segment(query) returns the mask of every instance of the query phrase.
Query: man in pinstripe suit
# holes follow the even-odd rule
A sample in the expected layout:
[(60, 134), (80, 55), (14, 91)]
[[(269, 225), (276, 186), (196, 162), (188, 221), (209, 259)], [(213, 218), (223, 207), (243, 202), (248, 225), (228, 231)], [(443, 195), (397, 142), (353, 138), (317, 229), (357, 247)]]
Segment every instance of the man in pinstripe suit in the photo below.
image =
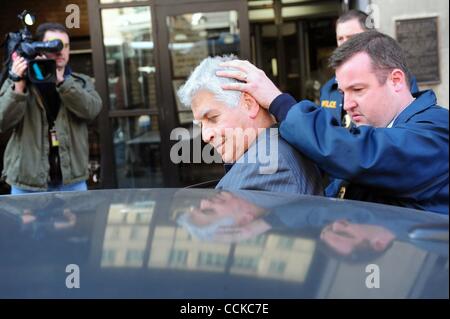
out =
[(262, 108), (250, 94), (231, 91), (222, 90), (221, 85), (233, 82), (237, 80), (215, 76), (217, 71), (224, 69), (220, 67), (221, 62), (229, 61), (233, 57), (209, 57), (202, 61), (189, 78), (185, 85), (177, 92), (182, 103), (192, 108), (195, 121), (201, 126), (203, 140), (212, 145), (221, 156), (227, 172), (215, 188), (232, 190), (245, 189), (301, 194), (322, 195), (323, 191), (320, 172), (314, 164), (298, 152), (279, 136), (275, 121), (268, 111)]

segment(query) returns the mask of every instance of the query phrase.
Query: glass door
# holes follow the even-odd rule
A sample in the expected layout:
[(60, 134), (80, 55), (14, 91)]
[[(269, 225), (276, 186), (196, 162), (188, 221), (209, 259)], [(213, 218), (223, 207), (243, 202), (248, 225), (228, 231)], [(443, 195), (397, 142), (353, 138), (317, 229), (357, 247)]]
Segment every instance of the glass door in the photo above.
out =
[(181, 129), (188, 133), (189, 139), (170, 141), (174, 143), (186, 143), (185, 147), (189, 150), (190, 158), (188, 162), (184, 161), (176, 165), (173, 170), (177, 172), (177, 184), (183, 186), (192, 185), (220, 178), (224, 175), (224, 169), (219, 157), (216, 153), (214, 163), (205, 163), (199, 153), (204, 151), (205, 146), (201, 139), (201, 131), (193, 127), (193, 116), (190, 109), (183, 106), (178, 100), (176, 92), (185, 82), (192, 71), (204, 58), (211, 56), (232, 54), (239, 58), (248, 59), (250, 54), (247, 8), (246, 0), (217, 2), (211, 1), (195, 4), (166, 6), (158, 9), (158, 27), (161, 31), (160, 46), (161, 67), (164, 71), (162, 75), (162, 81), (168, 90), (164, 90), (165, 110), (172, 124), (172, 129)]
[(145, 188), (186, 186), (223, 176), (222, 164), (206, 164), (201, 162), (175, 163), (170, 156), (172, 147), (177, 141), (171, 139), (171, 133), (178, 128), (188, 129), (191, 137), (183, 140), (191, 146), (202, 137), (193, 130), (191, 110), (182, 107), (176, 100), (175, 92), (199, 62), (210, 55), (234, 54), (248, 60), (249, 54), (247, 4), (246, 0), (109, 0), (88, 1), (94, 62), (94, 72), (98, 90), (103, 99), (104, 107), (99, 119), (102, 160), (101, 183), (104, 188)]
[(159, 115), (159, 106), (157, 66), (155, 53), (154, 18), (154, 1), (142, 0), (98, 0), (88, 2), (92, 35), (92, 44), (94, 52), (94, 69), (98, 88), (104, 103), (104, 109), (100, 117), (100, 127), (102, 138), (102, 180), (103, 187), (138, 188), (161, 187), (165, 185), (161, 153), (165, 152), (162, 146), (160, 133), (161, 119)]
[(109, 98), (109, 112), (113, 141), (116, 179), (118, 188), (160, 187), (164, 185), (161, 164), (161, 140), (159, 132), (159, 121), (156, 91), (156, 70), (150, 6), (137, 6), (121, 8), (107, 8), (101, 10), (103, 38)]

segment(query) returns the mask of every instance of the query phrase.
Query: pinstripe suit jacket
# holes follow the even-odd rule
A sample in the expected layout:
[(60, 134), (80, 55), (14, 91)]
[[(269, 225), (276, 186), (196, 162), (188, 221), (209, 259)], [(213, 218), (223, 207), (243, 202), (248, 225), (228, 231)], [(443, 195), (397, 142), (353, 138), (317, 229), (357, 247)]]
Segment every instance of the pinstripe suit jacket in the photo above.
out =
[(273, 127), (262, 132), (242, 157), (237, 161), (220, 181), (215, 188), (220, 189), (236, 190), (241, 189), (267, 191), (285, 193), (305, 194), (316, 195), (323, 195), (323, 190), (320, 172), (314, 163), (299, 153), (284, 140), (278, 133), (278, 127)]

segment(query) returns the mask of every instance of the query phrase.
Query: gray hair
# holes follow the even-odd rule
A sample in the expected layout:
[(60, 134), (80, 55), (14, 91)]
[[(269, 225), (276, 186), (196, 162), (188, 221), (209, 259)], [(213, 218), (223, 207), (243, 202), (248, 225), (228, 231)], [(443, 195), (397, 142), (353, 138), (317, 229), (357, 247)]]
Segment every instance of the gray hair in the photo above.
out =
[(178, 225), (184, 228), (193, 236), (201, 240), (213, 240), (218, 231), (221, 227), (225, 227), (234, 225), (235, 221), (233, 217), (229, 216), (222, 217), (217, 220), (206, 225), (200, 226), (195, 224), (191, 219), (189, 213), (184, 213), (178, 217), (177, 222)]
[(203, 90), (211, 92), (215, 96), (216, 100), (225, 104), (230, 107), (237, 107), (241, 97), (241, 92), (232, 90), (224, 90), (220, 87), (225, 84), (240, 82), (238, 80), (216, 76), (216, 72), (229, 69), (231, 69), (218, 66), (220, 63), (237, 59), (232, 55), (224, 56), (209, 57), (203, 60), (195, 69), (190, 76), (185, 84), (179, 89), (177, 93), (181, 103), (188, 107), (192, 106), (192, 101), (194, 97), (198, 92)]

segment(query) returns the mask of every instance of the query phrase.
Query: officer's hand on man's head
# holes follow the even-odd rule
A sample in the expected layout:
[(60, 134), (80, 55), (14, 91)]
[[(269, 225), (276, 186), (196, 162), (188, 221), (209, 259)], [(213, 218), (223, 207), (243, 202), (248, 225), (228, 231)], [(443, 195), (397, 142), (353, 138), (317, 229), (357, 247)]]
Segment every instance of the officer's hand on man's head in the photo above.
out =
[(268, 109), (275, 98), (282, 94), (282, 93), (263, 71), (247, 61), (237, 60), (234, 60), (221, 63), (221, 67), (227, 68), (216, 72), (217, 76), (232, 78), (241, 82), (237, 83), (231, 83), (223, 85), (221, 89), (230, 90), (235, 90), (247, 93), (251, 95), (257, 101), (259, 105), (266, 109)]

